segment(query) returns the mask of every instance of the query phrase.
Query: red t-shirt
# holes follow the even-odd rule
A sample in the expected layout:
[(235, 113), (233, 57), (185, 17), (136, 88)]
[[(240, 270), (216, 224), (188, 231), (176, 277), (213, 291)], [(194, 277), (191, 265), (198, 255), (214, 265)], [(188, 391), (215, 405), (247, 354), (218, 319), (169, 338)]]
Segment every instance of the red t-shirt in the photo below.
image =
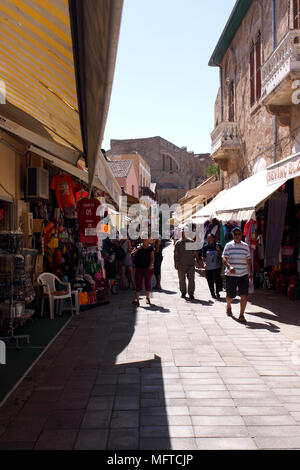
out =
[(79, 222), (79, 229), (80, 241), (92, 245), (97, 245), (98, 239), (96, 228), (100, 220), (100, 216), (96, 216), (98, 207), (101, 205), (97, 198), (83, 198), (78, 202), (77, 211)]
[(50, 188), (55, 191), (57, 201), (59, 208), (63, 208), (72, 207), (76, 205), (75, 198), (75, 194), (77, 186), (73, 180), (70, 175), (64, 174), (59, 174), (54, 176), (50, 184)]
[(83, 190), (76, 192), (76, 203), (77, 203), (83, 198), (88, 198), (89, 194), (87, 191), (81, 191)]

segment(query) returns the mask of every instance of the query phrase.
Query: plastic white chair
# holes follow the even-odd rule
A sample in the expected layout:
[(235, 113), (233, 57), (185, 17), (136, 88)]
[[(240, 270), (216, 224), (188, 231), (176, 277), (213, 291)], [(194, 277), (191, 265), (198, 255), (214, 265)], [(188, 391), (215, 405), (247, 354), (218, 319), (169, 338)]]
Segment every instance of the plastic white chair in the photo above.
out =
[[(54, 319), (54, 311), (55, 301), (58, 300), (60, 301), (69, 298), (71, 307), (71, 309), (73, 315), (73, 310), (71, 284), (68, 282), (62, 282), (58, 277), (51, 273), (43, 273), (39, 275), (37, 280), (39, 284), (43, 286), (43, 292), (41, 314), (41, 318), (43, 315), (44, 303), (45, 297), (46, 299), (48, 295), (50, 311), (50, 319)], [(67, 287), (66, 292), (60, 295), (56, 288), (55, 281), (59, 282), (58, 283)], [(59, 307), (59, 314), (61, 314), (61, 304)]]

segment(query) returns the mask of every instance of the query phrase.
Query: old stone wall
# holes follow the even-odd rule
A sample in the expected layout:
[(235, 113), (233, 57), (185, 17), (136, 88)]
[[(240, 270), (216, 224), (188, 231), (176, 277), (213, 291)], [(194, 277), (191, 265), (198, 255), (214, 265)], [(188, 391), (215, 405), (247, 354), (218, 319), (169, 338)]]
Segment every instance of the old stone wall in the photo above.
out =
[[(238, 124), (238, 130), (241, 143), (241, 149), (239, 161), (228, 165), (228, 171), (223, 174), (225, 187), (229, 187), (252, 174), (264, 158), (266, 166), (290, 155), (292, 151), (293, 137), (300, 133), (300, 110), (298, 105), (291, 108), (291, 126), (286, 128), (276, 123), (277, 133), (276, 154), (275, 149), (274, 117), (258, 100), (254, 106), (250, 107), (250, 72), (249, 61), (251, 44), (256, 42), (259, 33), (261, 33), (262, 48), (261, 53), (262, 65), (273, 52), (272, 21), (272, 0), (254, 0), (233, 39), (221, 63), (222, 71), (224, 122), (229, 120), (229, 83), (234, 81), (235, 115), (234, 121)], [(292, 2), (285, 0), (276, 2), (276, 44), (278, 45), (287, 33), (291, 24), (292, 13), (289, 8)], [(215, 104), (215, 124), (220, 123), (221, 115), (220, 89)]]
[(195, 187), (206, 179), (206, 170), (213, 162), (208, 154), (199, 154), (195, 155), (194, 152), (189, 152), (186, 147), (180, 148), (168, 141), (158, 136), (157, 137), (122, 140), (111, 140), (111, 148), (108, 153), (109, 155), (134, 152), (138, 152), (150, 166), (151, 174), (151, 180), (157, 184), (158, 198), (160, 203), (164, 202), (170, 204), (174, 204), (190, 189)]

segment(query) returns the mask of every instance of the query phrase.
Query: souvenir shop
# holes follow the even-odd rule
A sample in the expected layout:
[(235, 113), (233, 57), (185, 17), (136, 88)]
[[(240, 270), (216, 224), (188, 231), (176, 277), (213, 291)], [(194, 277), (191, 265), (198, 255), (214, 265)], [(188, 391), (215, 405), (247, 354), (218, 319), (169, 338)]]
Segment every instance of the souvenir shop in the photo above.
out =
[[(43, 255), (43, 273), (52, 273), (63, 282), (71, 284), (72, 298), (77, 313), (80, 308), (97, 305), (107, 300), (108, 288), (106, 277), (106, 266), (103, 254), (103, 241), (98, 239), (97, 230), (109, 233), (110, 226), (101, 224), (103, 218), (107, 219), (108, 215), (105, 199), (105, 194), (102, 190), (94, 187), (90, 195), (87, 189), (87, 185), (82, 174), (83, 170), (78, 170), (75, 177), (56, 167), (49, 167), (49, 186), (50, 200), (42, 202), (30, 201), (30, 211), (33, 215), (33, 225), (35, 220), (39, 220), (38, 233), (33, 229), (34, 245)], [(56, 295), (65, 294), (65, 284), (58, 284)], [(43, 283), (43, 274), (40, 278)]]
[[(10, 203), (0, 200), (0, 337), (11, 336), (17, 340), (21, 337), (13, 335), (15, 330), (33, 316), (36, 311), (52, 318), (66, 309), (78, 314), (80, 310), (91, 308), (107, 302), (109, 290), (105, 249), (105, 240), (98, 239), (97, 230), (109, 235), (111, 225), (106, 223), (101, 225), (101, 220), (107, 220), (108, 214), (106, 203), (106, 195), (102, 188), (94, 187), (90, 195), (88, 191), (88, 173), (82, 168), (72, 167), (72, 174), (59, 168), (47, 161), (28, 152), (23, 163), (24, 198), (13, 202), (15, 223), (10, 223), (11, 212)], [(49, 313), (43, 310), (49, 308)]]
[[(264, 171), (247, 179), (234, 187), (224, 191), (210, 204), (201, 209), (192, 219), (193, 223), (202, 225), (203, 240), (206, 241), (208, 233), (213, 233), (222, 246), (232, 239), (232, 230), (236, 225), (241, 228), (244, 236), (243, 240), (249, 243), (252, 259), (255, 289), (271, 289), (282, 295), (286, 295), (292, 300), (300, 300), (300, 157), (290, 157), (290, 158), (269, 167)], [(254, 195), (250, 189), (254, 187), (258, 188)]]

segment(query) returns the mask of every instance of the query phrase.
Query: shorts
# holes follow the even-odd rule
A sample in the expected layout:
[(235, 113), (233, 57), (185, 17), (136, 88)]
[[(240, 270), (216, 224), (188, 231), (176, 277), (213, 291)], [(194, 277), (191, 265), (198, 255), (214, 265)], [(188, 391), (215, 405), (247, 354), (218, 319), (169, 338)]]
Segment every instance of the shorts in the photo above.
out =
[(248, 275), (247, 275), (239, 277), (237, 276), (225, 276), (226, 282), (226, 289), (227, 297), (231, 298), (232, 299), (236, 297), (237, 293), (236, 292), (238, 286), (239, 291), (238, 295), (243, 295), (247, 296), (248, 294), (249, 283), (249, 279)]
[(140, 268), (136, 268), (135, 273), (135, 277), (136, 291), (139, 292), (142, 290), (143, 285), (143, 281), (145, 282), (145, 286), (146, 292), (150, 292), (151, 290), (151, 283), (153, 275), (153, 269)]
[(160, 275), (161, 273), (161, 265), (163, 260), (163, 256), (158, 254), (155, 255), (154, 268), (154, 274), (156, 275)]
[(126, 267), (131, 267), (133, 266), (133, 262), (132, 257), (130, 253), (128, 253), (123, 260), (123, 265)]

